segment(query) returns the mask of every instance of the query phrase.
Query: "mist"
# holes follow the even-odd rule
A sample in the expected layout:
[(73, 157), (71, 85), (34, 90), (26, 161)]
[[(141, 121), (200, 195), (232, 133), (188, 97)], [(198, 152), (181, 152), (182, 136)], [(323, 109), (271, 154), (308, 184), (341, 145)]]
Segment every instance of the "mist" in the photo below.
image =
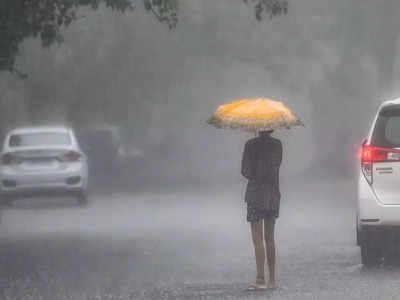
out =
[[(28, 255), (23, 251), (33, 242), (33, 248), (21, 273), (33, 271), (40, 262), (49, 268), (42, 245), (47, 245), (52, 260), (57, 260), (59, 247), (65, 247), (63, 266), (75, 262), (71, 254), (76, 247), (80, 260), (90, 258), (79, 283), (56, 278), (54, 283), (60, 290), (49, 289), (43, 299), (50, 299), (54, 294), (72, 290), (70, 299), (91, 299), (82, 286), (87, 285), (94, 289), (93, 294), (106, 293), (107, 287), (114, 293), (129, 293), (129, 284), (135, 286), (132, 299), (156, 299), (165, 292), (169, 300), (197, 298), (201, 289), (210, 298), (236, 297), (243, 278), (235, 256), (223, 257), (219, 249), (227, 247), (244, 260), (244, 280), (253, 279), (249, 229), (245, 221), (243, 197), (246, 183), (239, 171), (244, 143), (255, 135), (237, 130), (219, 130), (205, 123), (219, 105), (241, 98), (265, 97), (282, 101), (301, 119), (305, 127), (276, 130), (273, 135), (283, 142), (283, 163), (281, 169), (282, 211), (277, 240), (282, 250), (284, 286), (278, 297), (317, 295), (322, 299), (333, 299), (340, 294), (362, 300), (366, 294), (356, 294), (345, 281), (356, 275), (357, 284), (366, 284), (375, 279), (374, 274), (360, 272), (357, 250), (353, 242), (358, 154), (376, 111), (382, 101), (397, 98), (400, 91), (399, 18), (400, 2), (393, 0), (379, 2), (370, 0), (316, 0), (290, 1), (288, 14), (257, 21), (252, 5), (232, 0), (188, 0), (180, 2), (178, 24), (172, 30), (147, 13), (140, 0), (134, 10), (122, 13), (101, 6), (96, 10), (85, 7), (78, 9), (79, 18), (61, 31), (63, 42), (44, 49), (38, 38), (27, 38), (21, 44), (15, 65), (29, 77), (22, 79), (9, 72), (0, 72), (1, 136), (14, 127), (67, 124), (76, 129), (109, 124), (120, 128), (122, 143), (129, 153), (129, 159), (120, 166), (117, 175), (110, 176), (107, 169), (94, 172), (106, 178), (93, 185), (93, 201), (87, 210), (76, 209), (67, 199), (55, 205), (47, 198), (35, 204), (29, 200), (22, 200), (3, 212), (3, 254), (9, 255), (16, 243), (20, 256)], [(348, 292), (325, 294), (317, 272), (310, 275), (317, 292), (294, 277), (295, 271), (306, 276), (307, 264), (316, 262), (311, 257), (321, 258), (323, 278), (333, 280), (327, 274), (339, 274), (338, 285)], [(93, 283), (84, 276), (107, 269), (109, 279)], [(143, 260), (136, 265), (129, 251), (137, 243), (135, 255)], [(4, 259), (3, 262), (14, 276), (20, 272)], [(181, 257), (174, 264), (163, 259), (164, 255)], [(194, 258), (203, 255), (210, 263), (202, 265)], [(74, 265), (64, 275), (72, 278), (78, 266)], [(110, 261), (98, 270), (96, 265), (108, 257)], [(385, 282), (392, 274), (382, 273), (379, 282)], [(208, 283), (200, 289), (196, 282), (202, 280)], [(89, 249), (100, 245), (91, 257)], [(293, 253), (300, 256), (297, 268)], [(134, 278), (130, 277), (131, 268), (136, 270)], [(52, 272), (62, 274), (60, 266)], [(171, 278), (164, 279), (172, 267)], [(119, 276), (129, 278), (117, 283)], [(330, 269), (329, 256), (335, 266)], [(385, 292), (381, 287), (374, 295)], [(151, 294), (142, 294), (144, 288)], [(153, 260), (144, 253), (151, 253)], [(227, 294), (218, 292), (229, 289)]]
[[(179, 26), (171, 31), (139, 8), (135, 11), (122, 14), (104, 8), (94, 12), (88, 9), (78, 13), (85, 15), (63, 33), (65, 42), (43, 51), (38, 40), (32, 39), (25, 41), (18, 57), (18, 67), (30, 76), (22, 81), (10, 74), (2, 74), (2, 111), (8, 111), (3, 122), (8, 127), (30, 122), (43, 123), (65, 122), (76, 124), (105, 122), (122, 126), (133, 144), (144, 153), (154, 149), (155, 155), (171, 163), (157, 166), (178, 180), (189, 177), (198, 180), (214, 175), (212, 182), (228, 176), (231, 181), (238, 172), (238, 163), (244, 141), (251, 136), (238, 132), (218, 132), (206, 126), (205, 121), (218, 105), (243, 97), (267, 97), (284, 101), (306, 123), (306, 128), (287, 132), (283, 130), (278, 133), (285, 143), (285, 174), (311, 173), (322, 167), (319, 173), (351, 174), (351, 163), (366, 132), (372, 115), (381, 101), (396, 96), (396, 69), (386, 71), (385, 64), (396, 65), (397, 51), (395, 17), (386, 14), (396, 2), (378, 9), (374, 1), (349, 3), (337, 0), (334, 5), (324, 1), (309, 1), (291, 4), (290, 14), (261, 22), (254, 18), (252, 9), (243, 3), (185, 1), (181, 6)], [(383, 43), (391, 55), (384, 55), (377, 50)], [(358, 13), (359, 6), (363, 6), (363, 13)]]

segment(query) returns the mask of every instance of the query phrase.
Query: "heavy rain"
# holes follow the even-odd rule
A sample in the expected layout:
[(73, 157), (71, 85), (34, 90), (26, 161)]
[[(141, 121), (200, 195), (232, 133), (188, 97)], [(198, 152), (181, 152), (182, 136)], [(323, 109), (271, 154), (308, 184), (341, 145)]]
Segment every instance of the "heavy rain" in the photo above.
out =
[[(400, 2), (395, 0), (302, 0), (72, 0), (0, 0), (0, 131), (2, 146), (0, 169), (1, 216), (0, 229), (0, 299), (13, 300), (250, 299), (397, 299), (400, 292), (398, 281), (400, 270), (396, 244), (376, 237), (374, 246), (392, 254), (383, 255), (371, 265), (370, 256), (362, 256), (357, 240), (361, 246), (368, 236), (365, 229), (361, 237), (359, 181), (382, 194), (378, 174), (368, 186), (368, 170), (360, 167), (360, 153), (381, 102), (399, 97), (400, 61)], [(251, 227), (246, 218), (246, 180), (240, 172), (245, 142), (255, 137), (254, 132), (215, 128), (206, 123), (219, 106), (243, 98), (266, 98), (283, 101), (305, 125), (276, 129), (271, 136), (282, 141), (283, 157), (279, 176), (281, 205), (275, 228), (276, 260), (276, 288), (249, 292), (249, 285), (258, 281)], [(87, 161), (87, 170), (71, 172), (62, 184), (75, 193), (39, 193), (43, 187), (56, 187), (56, 180), (68, 169)], [(394, 236), (400, 219), (396, 220), (397, 207), (392, 203), (382, 208), (396, 210), (385, 224), (384, 214), (368, 216), (363, 220), (390, 226)], [(383, 163), (396, 166), (398, 147), (392, 146)], [(47, 141), (51, 149), (38, 148)], [(10, 196), (19, 187), (23, 193)], [(266, 258), (265, 277), (269, 276)]]

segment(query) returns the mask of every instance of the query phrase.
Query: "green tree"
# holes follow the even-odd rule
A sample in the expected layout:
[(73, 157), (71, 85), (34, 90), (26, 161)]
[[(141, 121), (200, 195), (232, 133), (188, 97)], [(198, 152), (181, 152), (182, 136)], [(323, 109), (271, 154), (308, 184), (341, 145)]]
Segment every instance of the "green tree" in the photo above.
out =
[[(74, 21), (81, 17), (78, 13), (79, 7), (90, 7), (94, 10), (98, 9), (100, 5), (119, 12), (132, 11), (139, 0), (0, 0), (0, 71), (10, 71), (24, 78), (27, 75), (20, 71), (16, 67), (16, 56), (18, 52), (20, 43), (25, 39), (31, 37), (37, 37), (41, 39), (43, 47), (48, 47), (55, 43), (60, 43), (64, 40), (61, 34), (61, 29), (68, 26)], [(178, 21), (179, 4), (178, 0), (141, 0), (146, 10), (154, 15), (158, 21), (166, 25), (171, 29), (175, 27)], [(287, 13), (287, 4), (286, 0), (242, 0), (245, 2), (254, 5), (255, 15), (258, 20), (262, 20), (265, 15), (271, 16)]]
[(271, 18), (278, 15), (283, 14), (287, 14), (288, 10), (288, 2), (285, 0), (242, 0), (246, 3), (250, 3), (254, 4), (255, 13), (255, 17), (260, 21), (263, 20), (264, 16), (267, 16)]

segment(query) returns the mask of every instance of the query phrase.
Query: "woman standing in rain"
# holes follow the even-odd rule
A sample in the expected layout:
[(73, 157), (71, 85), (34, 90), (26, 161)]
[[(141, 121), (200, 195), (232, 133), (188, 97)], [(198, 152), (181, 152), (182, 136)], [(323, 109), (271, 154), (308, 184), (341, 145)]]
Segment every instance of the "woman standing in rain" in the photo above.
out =
[[(276, 260), (274, 235), (275, 221), (279, 214), (280, 199), (279, 180), (279, 170), (282, 159), (282, 145), (280, 140), (271, 137), (272, 130), (259, 132), (259, 136), (248, 141), (245, 146), (242, 162), (242, 174), (248, 181), (245, 197), (247, 204), (247, 220), (251, 225), (252, 240), (254, 245), (257, 272), (256, 283), (249, 285), (248, 290), (260, 290), (273, 289), (276, 287), (275, 274), (275, 264)], [(269, 272), (269, 279), (266, 284), (264, 270), (265, 260), (266, 256)]]
[[(303, 125), (293, 112), (281, 102), (265, 98), (245, 98), (219, 106), (207, 122), (217, 128), (243, 129), (249, 132), (259, 132), (259, 136), (248, 141), (245, 146), (242, 163), (242, 175), (248, 179), (248, 183), (245, 198), (247, 205), (247, 219), (251, 224), (251, 229), (257, 268), (257, 276), (255, 284), (249, 285), (248, 290), (264, 290), (268, 288), (275, 289), (275, 249), (274, 234), (275, 220), (279, 214), (280, 199), (279, 182), (279, 170), (282, 158), (282, 146), (279, 140), (271, 137), (272, 130), (265, 131), (265, 128), (271, 129), (286, 128)], [(267, 256), (269, 271), (269, 280), (266, 284), (264, 270), (265, 256)], [(266, 248), (263, 247), (265, 239)]]

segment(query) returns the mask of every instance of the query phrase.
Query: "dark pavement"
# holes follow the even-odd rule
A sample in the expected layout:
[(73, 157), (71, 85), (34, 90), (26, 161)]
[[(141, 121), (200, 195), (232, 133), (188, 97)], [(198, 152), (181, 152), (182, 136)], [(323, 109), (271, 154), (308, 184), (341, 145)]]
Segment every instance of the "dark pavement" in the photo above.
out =
[(90, 206), (84, 208), (78, 207), (72, 199), (29, 199), (17, 201), (12, 208), (4, 209), (0, 233), (0, 299), (80, 300), (99, 299), (115, 300), (130, 299), (338, 299), (397, 299), (400, 294), (400, 266), (385, 266), (367, 271), (360, 264), (359, 250), (354, 241), (355, 208), (354, 183), (343, 181), (331, 183), (310, 181), (290, 190), (286, 189), (284, 181), (281, 215), (277, 222), (278, 278), (278, 289), (274, 291), (248, 293), (243, 290), (255, 278), (255, 269), (249, 227), (245, 220), (245, 207), (243, 201), (243, 186), (234, 187), (226, 191), (209, 190), (176, 192), (170, 190), (164, 193), (116, 194), (105, 196), (93, 196)]

